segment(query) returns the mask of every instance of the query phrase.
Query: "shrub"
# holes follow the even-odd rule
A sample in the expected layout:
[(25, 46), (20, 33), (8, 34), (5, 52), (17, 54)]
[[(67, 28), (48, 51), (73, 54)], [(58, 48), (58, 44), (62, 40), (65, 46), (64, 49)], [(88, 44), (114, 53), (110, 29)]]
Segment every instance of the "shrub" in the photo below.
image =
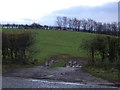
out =
[(105, 60), (109, 60), (111, 63), (116, 62), (120, 62), (120, 38), (119, 37), (107, 36), (96, 36), (96, 37), (89, 39), (85, 40), (83, 43), (83, 48), (88, 50), (91, 56), (92, 62), (92, 63), (96, 62), (94, 61), (96, 53), (98, 53), (100, 55), (101, 59), (101, 63), (105, 61)]
[(2, 33), (2, 52), (3, 62), (7, 62), (5, 61), (10, 62), (25, 62), (26, 58), (27, 60), (26, 55), (26, 51), (28, 47), (32, 44), (32, 36), (30, 32), (21, 32), (17, 33)]

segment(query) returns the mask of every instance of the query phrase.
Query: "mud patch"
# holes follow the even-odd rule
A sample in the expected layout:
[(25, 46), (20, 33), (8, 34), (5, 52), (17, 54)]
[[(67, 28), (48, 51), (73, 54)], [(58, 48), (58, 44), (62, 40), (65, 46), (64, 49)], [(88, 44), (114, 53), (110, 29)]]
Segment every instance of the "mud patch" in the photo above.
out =
[(84, 65), (86, 60), (88, 60), (86, 58), (76, 57), (71, 56), (67, 54), (61, 54), (52, 56), (51, 57), (48, 61), (44, 62), (46, 63), (43, 65), (48, 67), (55, 63), (59, 61), (66, 61), (64, 62), (68, 61), (67, 62), (65, 66), (66, 67), (82, 67), (82, 65)]

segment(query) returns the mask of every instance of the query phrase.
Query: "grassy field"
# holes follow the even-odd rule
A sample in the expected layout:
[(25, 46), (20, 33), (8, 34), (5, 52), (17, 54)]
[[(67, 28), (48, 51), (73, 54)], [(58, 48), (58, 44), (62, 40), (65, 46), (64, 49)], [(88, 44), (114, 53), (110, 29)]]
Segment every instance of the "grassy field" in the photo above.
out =
[[(89, 56), (88, 52), (80, 47), (82, 45), (82, 41), (83, 41), (89, 38), (96, 36), (96, 34), (87, 33), (81, 32), (63, 31), (51, 30), (38, 30), (18, 29), (4, 29), (3, 32), (7, 32), (7, 33), (11, 32), (15, 33), (16, 32), (32, 32), (33, 34), (32, 33), (34, 40), (34, 44), (30, 47), (30, 51), (29, 55), (32, 59), (37, 60), (38, 60), (39, 64), (38, 62), (37, 65), (42, 64), (47, 60), (49, 60), (51, 57), (52, 56), (63, 54), (66, 54), (70, 56), (79, 57), (88, 58)], [(107, 80), (114, 81), (118, 81), (118, 72), (117, 70), (113, 68), (111, 69), (105, 70), (101, 68), (99, 68), (86, 66), (82, 68), (88, 72), (97, 77), (100, 77)], [(15, 65), (11, 64), (9, 65), (3, 65), (3, 69), (6, 68), (5, 71), (8, 68), (28, 67), (34, 66), (32, 65), (21, 65), (17, 64)], [(57, 67), (61, 66), (63, 67), (68, 62), (66, 61), (58, 61), (56, 62), (49, 67)], [(64, 58), (68, 59), (65, 57), (62, 58), (66, 59)]]
[(22, 29), (4, 29), (3, 32), (21, 32), (25, 31), (27, 32), (31, 32), (33, 33), (34, 41), (34, 45), (32, 45), (30, 51), (31, 49), (30, 56), (33, 58), (37, 60), (41, 63), (43, 63), (51, 57), (51, 56), (61, 54), (68, 54), (72, 56), (79, 57), (86, 57), (84, 58), (88, 57), (88, 55), (86, 51), (81, 48), (79, 48), (82, 43), (82, 40), (84, 40), (93, 36), (95, 36), (95, 34), (86, 33), (82, 32), (77, 32), (65, 31), (49, 30), (30, 30), (26, 29), (28, 30)]

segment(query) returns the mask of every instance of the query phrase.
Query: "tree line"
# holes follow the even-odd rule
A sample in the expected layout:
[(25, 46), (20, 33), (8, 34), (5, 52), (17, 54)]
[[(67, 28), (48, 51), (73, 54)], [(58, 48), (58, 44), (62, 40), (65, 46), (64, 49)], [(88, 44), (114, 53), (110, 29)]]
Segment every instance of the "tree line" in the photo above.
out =
[(43, 25), (37, 23), (33, 23), (29, 25), (27, 24), (23, 25), (25, 24), (0, 24), (0, 28), (4, 29), (5, 28), (10, 29), (8, 28), (17, 29), (36, 29), (49, 30), (58, 30), (58, 27), (57, 26), (53, 26)]
[(76, 31), (85, 32), (94, 33), (103, 34), (116, 35), (120, 35), (120, 21), (118, 24), (117, 22), (109, 23), (96, 22), (95, 20), (89, 19), (82, 19), (80, 20), (76, 18), (70, 18), (65, 16), (61, 17), (63, 16), (58, 16), (55, 21), (56, 25), (55, 26), (41, 25), (37, 23), (32, 23), (31, 25), (25, 24), (27, 25), (19, 24), (4, 24), (0, 25), (2, 29), (3, 28), (11, 28), (26, 29), (36, 29), (51, 30), (61, 30)]
[(78, 31), (87, 32), (94, 33), (105, 34), (109, 34), (116, 35), (120, 34), (120, 26), (119, 28), (120, 24), (120, 23), (115, 22), (111, 23), (107, 23), (95, 22), (97, 21), (90, 19), (86, 19), (88, 20), (84, 19), (80, 20), (76, 18), (70, 18), (65, 16), (61, 17), (59, 15), (56, 19), (56, 24), (59, 28), (61, 30), (65, 30)]
[(43, 27), (43, 26), (37, 23), (32, 23), (31, 25), (25, 24), (26, 25), (20, 24), (3, 24), (2, 23), (1, 28), (12, 28), (25, 29), (42, 29)]

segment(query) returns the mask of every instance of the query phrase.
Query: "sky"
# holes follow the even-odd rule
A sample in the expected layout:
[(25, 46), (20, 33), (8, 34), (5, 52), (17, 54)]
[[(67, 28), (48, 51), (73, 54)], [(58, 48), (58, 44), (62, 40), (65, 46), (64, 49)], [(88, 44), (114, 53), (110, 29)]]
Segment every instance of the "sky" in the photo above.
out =
[(117, 21), (118, 17), (118, 4), (117, 4), (119, 0), (0, 0), (0, 12), (1, 10), (0, 17), (0, 23), (9, 23), (26, 24), (31, 24), (34, 22), (38, 23), (42, 25), (55, 25), (55, 21), (57, 16), (64, 16), (71, 17), (71, 18), (75, 17), (79, 19), (86, 19), (90, 18), (96, 20), (96, 21), (105, 22), (113, 22)]

